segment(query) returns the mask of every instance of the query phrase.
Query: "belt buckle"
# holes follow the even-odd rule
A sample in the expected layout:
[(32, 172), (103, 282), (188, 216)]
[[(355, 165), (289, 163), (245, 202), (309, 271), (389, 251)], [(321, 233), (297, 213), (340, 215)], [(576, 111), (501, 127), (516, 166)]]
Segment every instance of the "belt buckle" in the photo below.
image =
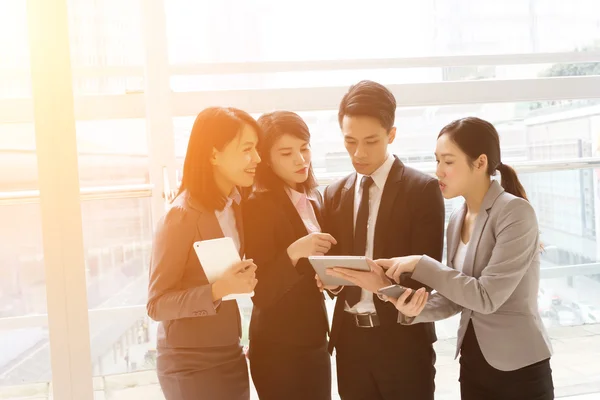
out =
[[(374, 327), (373, 320), (373, 314), (367, 313), (363, 314), (355, 314), (355, 321), (358, 327), (365, 328), (369, 328)], [(359, 320), (359, 317), (367, 317), (368, 319), (369, 325), (362, 325)]]

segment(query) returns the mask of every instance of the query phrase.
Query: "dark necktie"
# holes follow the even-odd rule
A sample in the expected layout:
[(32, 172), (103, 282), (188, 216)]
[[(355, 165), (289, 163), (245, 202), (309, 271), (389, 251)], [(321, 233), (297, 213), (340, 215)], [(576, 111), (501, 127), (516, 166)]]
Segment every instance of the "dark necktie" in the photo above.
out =
[[(366, 250), (367, 237), (369, 213), (369, 190), (374, 180), (369, 176), (363, 176), (360, 183), (362, 192), (361, 198), (357, 214), (354, 232), (353, 251), (353, 255), (360, 256), (365, 256)], [(360, 301), (361, 293), (362, 291), (360, 287), (356, 286), (347, 287), (346, 301), (351, 308)]]

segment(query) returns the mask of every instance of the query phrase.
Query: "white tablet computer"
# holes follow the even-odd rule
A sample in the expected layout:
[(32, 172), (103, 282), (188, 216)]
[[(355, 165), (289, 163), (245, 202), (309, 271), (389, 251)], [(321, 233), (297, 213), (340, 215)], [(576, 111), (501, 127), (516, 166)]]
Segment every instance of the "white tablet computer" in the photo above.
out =
[(344, 279), (331, 276), (326, 274), (326, 269), (330, 268), (339, 267), (362, 271), (370, 271), (370, 266), (368, 265), (366, 257), (362, 256), (310, 256), (308, 259), (316, 273), (317, 273), (324, 285), (351, 286), (357, 286), (354, 284)]
[[(197, 256), (208, 279), (209, 283), (212, 283), (219, 279), (228, 268), (235, 263), (242, 261), (232, 238), (228, 237), (221, 238), (199, 241), (194, 243), (193, 246)], [(241, 297), (253, 296), (254, 292), (244, 294), (233, 294), (225, 297), (221, 300), (229, 300)]]

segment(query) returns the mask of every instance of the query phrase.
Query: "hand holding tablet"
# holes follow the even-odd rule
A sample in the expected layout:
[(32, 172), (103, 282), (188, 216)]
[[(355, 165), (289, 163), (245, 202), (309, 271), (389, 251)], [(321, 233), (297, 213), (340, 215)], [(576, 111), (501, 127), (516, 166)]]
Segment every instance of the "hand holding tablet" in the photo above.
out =
[(381, 288), (389, 285), (393, 282), (385, 275), (385, 271), (377, 264), (366, 257), (354, 256), (323, 256), (319, 259), (308, 257), (324, 285), (339, 285), (358, 286), (370, 292), (375, 293)]
[(345, 279), (331, 276), (326, 273), (327, 269), (336, 268), (334, 267), (346, 268), (358, 271), (363, 271), (367, 272), (371, 270), (366, 257), (362, 256), (311, 256), (307, 258), (322, 282), (326, 286), (356, 286), (355, 284)]
[(217, 285), (215, 297), (222, 297), (222, 301), (236, 299), (240, 297), (254, 296), (253, 290), (256, 284), (255, 274), (256, 266), (251, 260), (241, 260), (240, 256), (231, 237), (224, 237), (215, 239), (199, 241), (194, 243), (194, 249), (206, 276), (209, 282)]

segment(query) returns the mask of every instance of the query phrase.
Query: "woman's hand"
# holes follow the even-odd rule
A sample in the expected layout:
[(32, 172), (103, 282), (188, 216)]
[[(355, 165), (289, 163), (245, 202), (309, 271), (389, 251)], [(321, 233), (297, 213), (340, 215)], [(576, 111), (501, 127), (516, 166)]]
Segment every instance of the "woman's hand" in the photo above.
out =
[(386, 274), (389, 278), (394, 280), (396, 283), (400, 283), (400, 277), (402, 273), (413, 273), (418, 262), (421, 260), (422, 256), (406, 256), (404, 257), (397, 257), (389, 259), (381, 259), (375, 260), (375, 263), (385, 270), (386, 270)]
[(419, 288), (421, 289), (416, 290), (410, 301), (406, 302), (408, 298), (413, 291), (412, 289), (408, 289), (397, 299), (390, 298), (386, 296), (383, 297), (388, 301), (394, 304), (398, 310), (404, 315), (408, 317), (415, 317), (419, 315), (423, 310), (427, 302), (429, 294), (424, 288)]
[(255, 272), (257, 268), (252, 259), (243, 260), (234, 264), (225, 272), (221, 278), (214, 282), (212, 287), (213, 301), (217, 301), (230, 294), (236, 294), (251, 293), (254, 289), (257, 283)]
[(331, 235), (327, 233), (313, 232), (297, 240), (290, 245), (287, 250), (288, 255), (293, 265), (295, 266), (299, 259), (311, 256), (321, 256), (326, 254), (330, 250), (331, 246), (337, 244), (337, 241)]

